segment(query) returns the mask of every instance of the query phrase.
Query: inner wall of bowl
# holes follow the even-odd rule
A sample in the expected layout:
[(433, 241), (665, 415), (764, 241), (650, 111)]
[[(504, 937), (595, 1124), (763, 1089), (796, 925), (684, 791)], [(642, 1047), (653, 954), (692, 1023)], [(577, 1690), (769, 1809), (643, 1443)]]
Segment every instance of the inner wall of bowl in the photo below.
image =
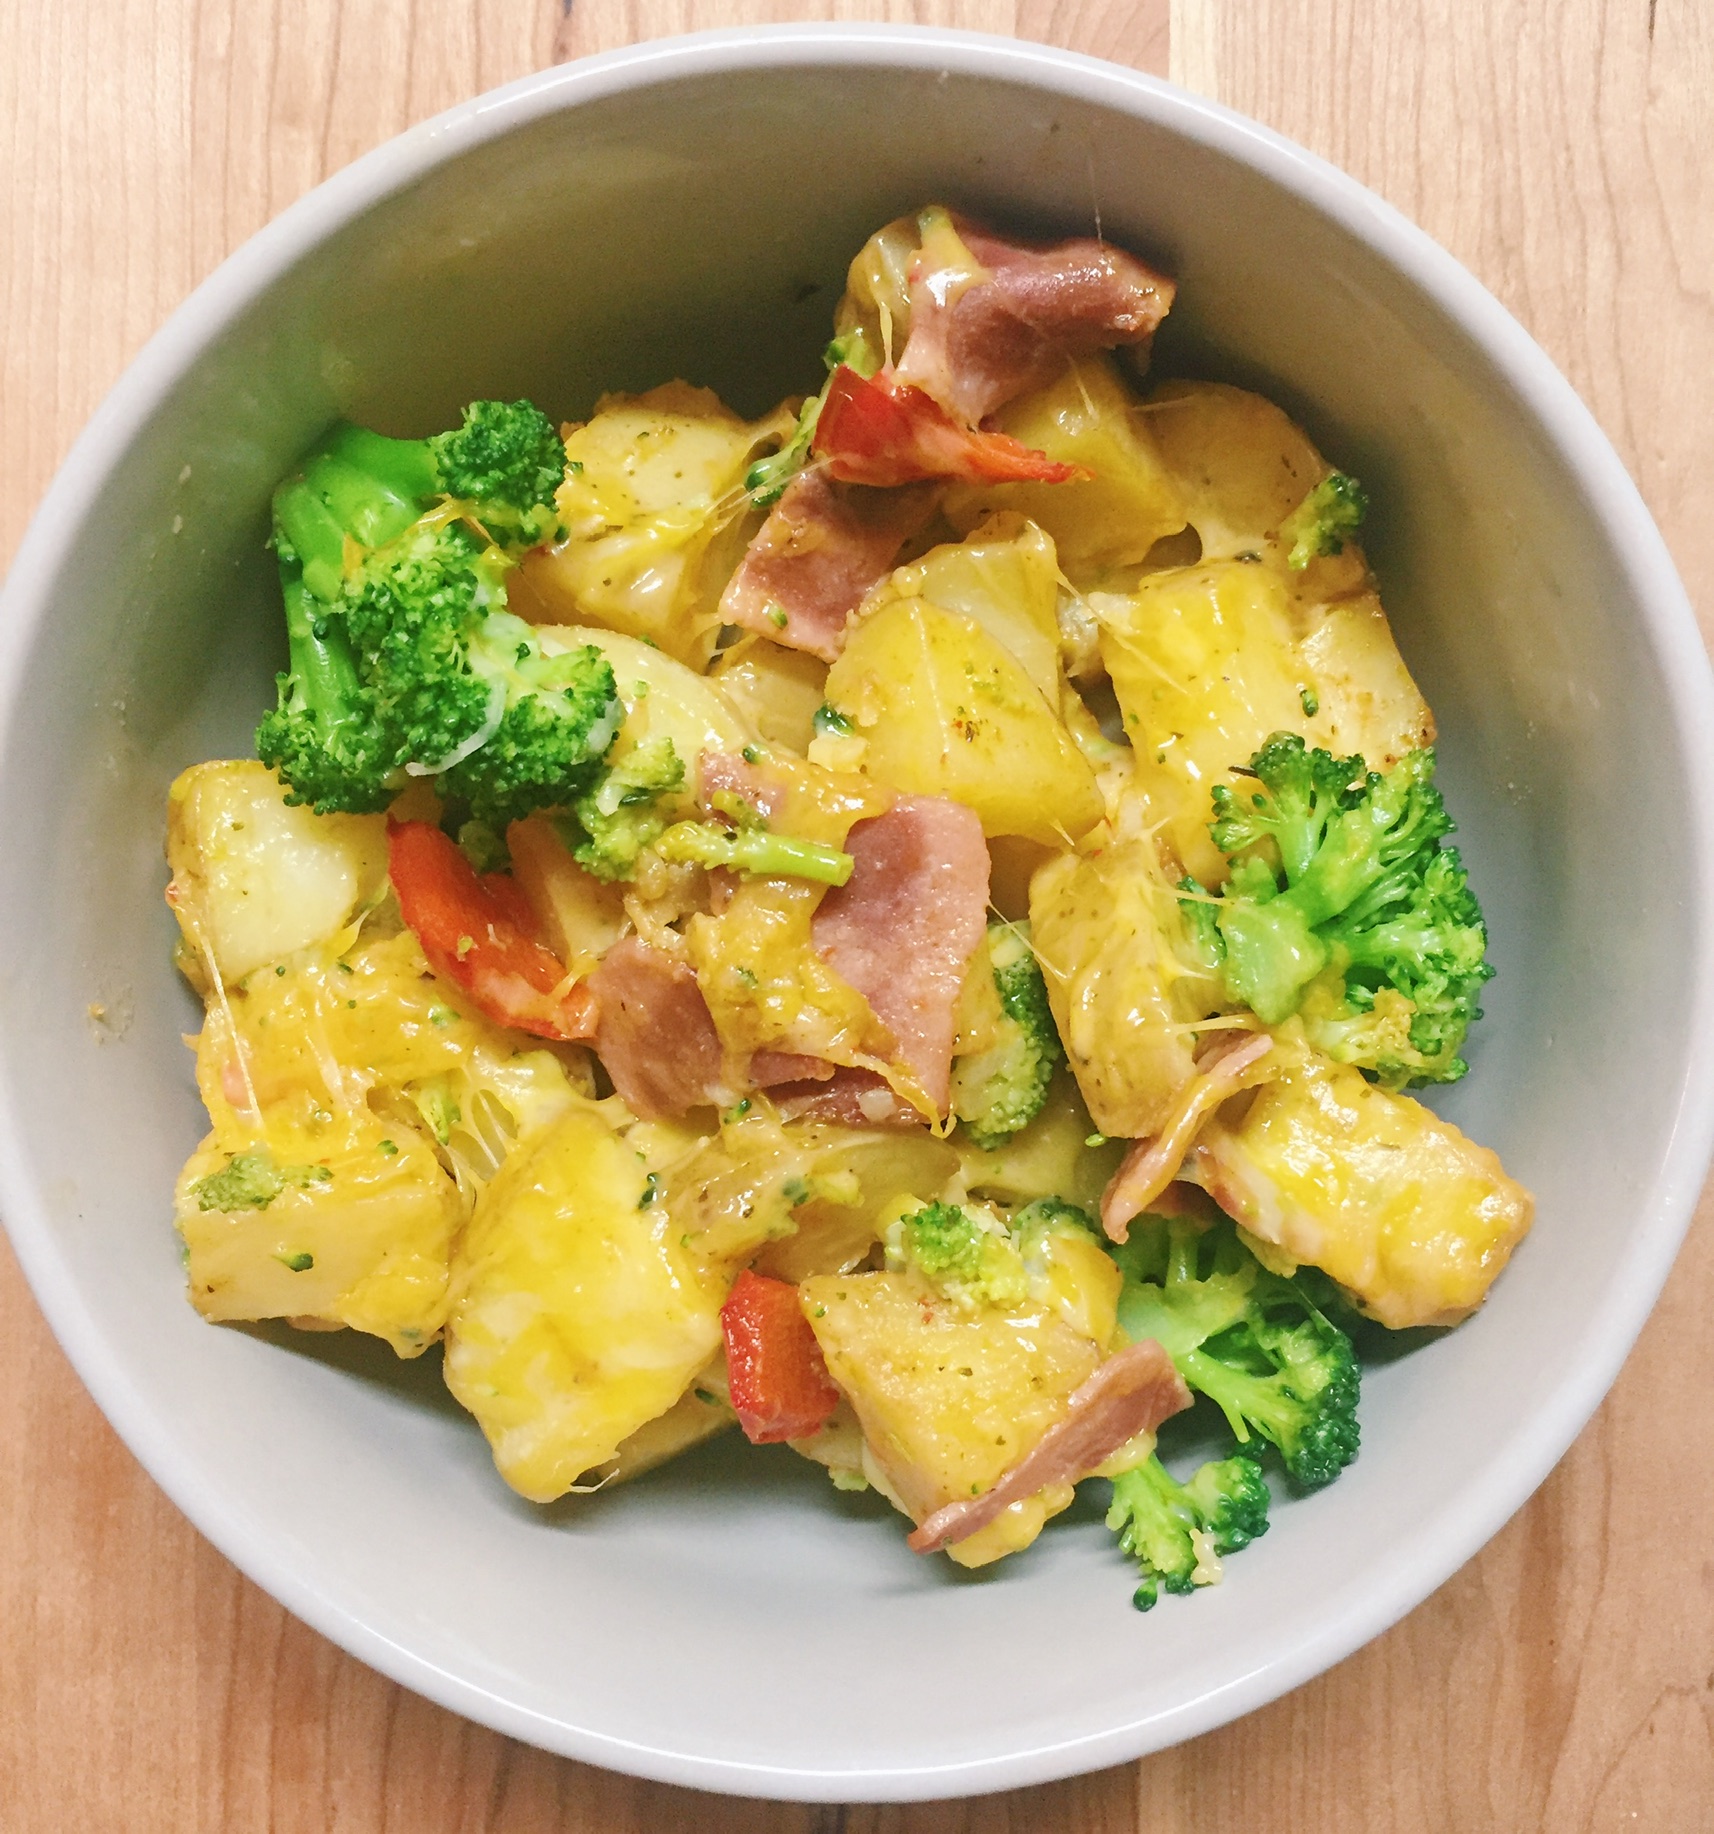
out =
[[(1062, 1744), (1091, 1761), (1159, 1744), (1235, 1711), (1405, 1560), (1433, 1576), (1449, 1498), (1518, 1458), (1531, 1412), (1575, 1368), (1661, 1159), (1686, 1050), (1678, 993), (1695, 893), (1662, 800), (1688, 769), (1628, 581), (1564, 465), (1467, 337), (1356, 237), (1248, 169), (1152, 120), (991, 81), (897, 70), (793, 70), (692, 80), (551, 114), (456, 157), (337, 234), (234, 319), (121, 456), (55, 585), (4, 761), (0, 1060), (62, 1264), (152, 1446), (173, 1445), (179, 1495), (209, 1485), (226, 1546), (309, 1614), (440, 1697), (584, 1757), (749, 1789), (862, 1794), (865, 1778), (948, 1775)], [(1438, 1104), (1538, 1192), (1538, 1229), (1475, 1323), (1370, 1375), (1360, 1463), (1326, 1496), (1279, 1506), (1273, 1533), (1196, 1603), (1133, 1614), (1126, 1569), (1090, 1510), (987, 1577), (910, 1557), (885, 1508), (838, 1497), (787, 1455), (719, 1447), (622, 1493), (538, 1511), (508, 1496), (428, 1363), (401, 1368), (378, 1346), (204, 1327), (187, 1308), (169, 1213), (173, 1175), (204, 1127), (182, 1044), (197, 1010), (170, 970), (160, 845), (166, 784), (192, 760), (243, 753), (283, 651), (264, 533), (268, 488), (335, 413), (404, 433), (440, 425), (470, 396), (528, 392), (558, 416), (585, 412), (599, 392), (687, 376), (752, 412), (815, 383), (844, 264), (871, 228), (932, 197), (1029, 229), (1104, 234), (1162, 263), (1182, 289), (1158, 362), (1271, 389), (1371, 488), (1371, 550), (1404, 652), (1438, 714), (1444, 784), (1492, 927), (1496, 980), (1467, 1081)], [(1610, 885), (1626, 886), (1626, 922), (1616, 936), (1604, 909)]]

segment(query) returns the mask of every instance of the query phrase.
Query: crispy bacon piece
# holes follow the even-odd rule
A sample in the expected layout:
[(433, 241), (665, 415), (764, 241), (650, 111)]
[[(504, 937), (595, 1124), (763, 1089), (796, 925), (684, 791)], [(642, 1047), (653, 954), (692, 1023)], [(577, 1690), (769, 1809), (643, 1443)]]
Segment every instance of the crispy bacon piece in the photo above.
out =
[(834, 1076), (836, 1066), (827, 1061), (800, 1053), (763, 1049), (752, 1054), (748, 1069), (748, 1077), (752, 1086), (759, 1089), (772, 1089), (804, 1082), (824, 1083)]
[(724, 621), (760, 633), (780, 643), (832, 662), (843, 646), (846, 619), (872, 585), (889, 572), (906, 541), (928, 523), (939, 494), (930, 486), (886, 492), (836, 484), (817, 468), (795, 476), (750, 544), (723, 594), (719, 614)]
[(829, 1375), (819, 1346), (801, 1311), (795, 1285), (743, 1270), (721, 1312), (732, 1405), (745, 1436), (755, 1445), (803, 1438), (820, 1430), (841, 1398)]
[(886, 487), (942, 478), (981, 483), (1025, 481), (1059, 483), (1090, 477), (1085, 467), (1055, 461), (1003, 433), (974, 430), (955, 419), (930, 394), (883, 371), (869, 380), (843, 365), (832, 376), (814, 436), (812, 453), (824, 462), (828, 476), (847, 483)]
[(886, 813), (853, 825), (844, 844), (855, 863), (849, 882), (828, 892), (814, 913), (813, 934), (817, 951), (839, 975), (863, 995), (896, 1038), (896, 1055), (942, 1114), (948, 1103), (955, 1012), (967, 965), (985, 932), (990, 860), (978, 817), (965, 806), (941, 797), (900, 797)]
[(953, 219), (962, 242), (984, 272), (968, 286), (936, 290), (931, 273), (912, 271), (910, 332), (896, 368), (897, 381), (923, 389), (959, 420), (974, 426), (1019, 395), (1062, 374), (1067, 358), (1148, 341), (1173, 302), (1174, 284), (1128, 253), (1085, 237), (1045, 246), (1006, 241), (961, 217)]
[(1126, 1241), (1130, 1222), (1150, 1207), (1175, 1177), (1206, 1116), (1236, 1093), (1262, 1078), (1255, 1068), (1272, 1048), (1273, 1040), (1268, 1033), (1243, 1033), (1201, 1062), (1194, 1077), (1185, 1085), (1159, 1134), (1135, 1142), (1102, 1195), (1101, 1220), (1106, 1235), (1118, 1244)]
[(1191, 1403), (1191, 1395), (1162, 1345), (1149, 1338), (1110, 1355), (1071, 1396), (1066, 1414), (982, 1496), (949, 1503), (929, 1516), (907, 1540), (914, 1552), (931, 1553), (976, 1534), (1014, 1502), (1024, 1500), (1052, 1484), (1078, 1482), (1139, 1433), (1152, 1430)]
[(722, 1048), (709, 1009), (690, 967), (631, 935), (612, 945), (586, 983), (598, 1002), (600, 1015), (594, 1032), (595, 1048), (619, 1095), (637, 1116), (648, 1119), (673, 1118), (696, 1106), (731, 1104), (737, 1093), (724, 1083)]
[(525, 895), (512, 878), (503, 874), (477, 875), (458, 846), (436, 826), (423, 822), (389, 823), (389, 871), (405, 923), (416, 935), (433, 970), (463, 990), (486, 1016), (498, 1023), (553, 1040), (586, 1040), (594, 1035), (596, 1003), (587, 983), (571, 984), (566, 966), (534, 937), (535, 920)]
[(824, 1066), (822, 1079), (793, 1081), (769, 1090), (783, 1117), (793, 1120), (804, 1119), (863, 1129), (925, 1126), (927, 1117), (895, 1094), (880, 1074), (863, 1068)]

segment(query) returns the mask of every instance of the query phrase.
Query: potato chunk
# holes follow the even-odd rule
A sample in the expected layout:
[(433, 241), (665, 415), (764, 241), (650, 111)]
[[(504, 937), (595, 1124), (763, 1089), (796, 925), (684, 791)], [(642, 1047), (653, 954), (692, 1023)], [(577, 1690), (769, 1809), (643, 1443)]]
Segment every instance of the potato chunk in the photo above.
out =
[(897, 568), (871, 592), (865, 603), (871, 609), (893, 599), (920, 598), (981, 625), (1017, 660), (1050, 707), (1058, 704), (1061, 690), (1060, 633), (1057, 612), (1059, 569), (1053, 540), (1039, 527), (1012, 511), (992, 517), (960, 543), (939, 545), (913, 563)]
[(975, 810), (989, 836), (1011, 835), (1059, 846), (1082, 837), (1102, 816), (1104, 806), (1093, 774), (1061, 721), (1019, 662), (980, 624), (916, 597), (883, 602), (859, 621), (827, 679), (828, 700), (850, 719), (865, 742), (864, 773), (902, 792), (951, 797)]
[(586, 1472), (616, 1456), (622, 1442), (672, 1407), (721, 1343), (719, 1311), (728, 1283), (705, 1274), (680, 1245), (680, 1232), (636, 1155), (592, 1108), (579, 1106), (510, 1157), (479, 1200), (457, 1258), (446, 1358), (447, 1384), (488, 1436), (498, 1471), (519, 1494), (543, 1503), (564, 1494)]
[(1234, 767), (1244, 765), (1272, 731), (1303, 729), (1315, 684), (1296, 648), (1285, 583), (1271, 568), (1228, 561), (1145, 576), (1133, 596), (1098, 595), (1091, 601), (1102, 624), (1101, 647), (1137, 758), (1137, 784), (1183, 865), (1207, 885), (1223, 882), (1227, 864), (1207, 833), (1213, 785), (1231, 782)]
[(1503, 1169), (1497, 1156), (1411, 1098), (1372, 1085), (1356, 1070), (1302, 1051), (1281, 1078), (1228, 1105), (1203, 1132), (1193, 1156), (1201, 1178), (1218, 1203), (1256, 1236), (1298, 1261), (1319, 1267), (1355, 1295), (1369, 1314), (1391, 1328), (1455, 1324), (1476, 1308), (1531, 1224), (1534, 1200)]
[(456, 1187), (422, 1139), (405, 1128), (391, 1129), (361, 1111), (323, 1128), (312, 1112), (295, 1117), (277, 1110), (262, 1137), (234, 1155), (211, 1135), (183, 1169), (177, 1191), (177, 1224), (186, 1246), (189, 1297), (203, 1317), (218, 1321), (288, 1318), (354, 1328), (384, 1338), (402, 1358), (416, 1356), (438, 1337), (446, 1315), (449, 1255), (463, 1212)]
[(1379, 601), (1372, 593), (1313, 607), (1294, 601), (1283, 574), (1267, 564), (1227, 560), (1145, 575), (1132, 595), (1093, 594), (1089, 602), (1102, 623), (1101, 646), (1137, 757), (1136, 786), (1184, 867), (1210, 887), (1221, 883), (1228, 868), (1207, 832), (1215, 784), (1229, 783), (1272, 732), (1287, 729), (1339, 755), (1361, 754), (1372, 769), (1385, 769), (1405, 753), (1432, 740), (1433, 728), (1426, 704), (1399, 655)]
[(999, 429), (1060, 462), (1082, 465), (1095, 475), (1085, 481), (1053, 485), (1021, 483), (968, 487), (949, 493), (946, 512), (957, 528), (968, 529), (996, 510), (1019, 511), (1046, 530), (1058, 548), (1059, 561), (1076, 585), (1091, 584), (1110, 569), (1141, 561), (1156, 541), (1183, 528), (1187, 520), (1181, 490), (1157, 448), (1150, 427), (1110, 358), (1100, 357), (1069, 364), (1063, 377), (1008, 404), (994, 419)]
[(207, 973), (206, 955), (228, 985), (337, 933), (386, 884), (387, 856), (385, 816), (324, 816), (286, 801), (286, 790), (272, 771), (254, 760), (204, 762), (181, 773), (169, 790), (167, 854), (173, 877), (168, 896), (184, 933), (189, 968)]
[(721, 653), (708, 677), (765, 742), (806, 754), (815, 736), (814, 717), (825, 699), (826, 663), (816, 656), (752, 636)]
[(1204, 559), (1228, 559), (1247, 553), (1261, 555), (1284, 521), (1326, 473), (1326, 463), (1308, 438), (1279, 407), (1261, 396), (1227, 384), (1172, 380), (1153, 390), (1148, 401), (1148, 420), (1161, 457), (1182, 495), (1188, 520), (1200, 536)]
[(755, 453), (785, 433), (789, 416), (751, 425), (729, 411), (712, 392), (675, 381), (638, 396), (604, 396), (590, 421), (572, 431), (566, 441), (569, 474), (557, 497), (569, 534), (559, 545), (528, 557), (516, 576), (512, 607), (533, 622), (589, 622), (652, 641), (680, 660), (701, 668), (710, 655), (718, 629), (717, 599), (753, 525), (736, 511), (743, 477)]
[(1181, 955), (1182, 929), (1176, 899), (1154, 856), (1152, 842), (1145, 838), (1110, 847), (1088, 858), (1065, 855), (1038, 870), (1031, 887), (1032, 938), (1067, 1059), (1096, 1128), (1113, 1138), (1137, 1138), (1156, 1132), (1194, 1071), (1192, 1023), (1218, 1009), (1218, 991)]
[[(1099, 1364), (1102, 1350), (1045, 1306), (969, 1312), (929, 1297), (906, 1275), (883, 1273), (820, 1276), (803, 1282), (799, 1298), (832, 1375), (855, 1409), (867, 1443), (865, 1466), (873, 1481), (919, 1523), (946, 1503), (982, 1493), (1028, 1452), (1063, 1414), (1071, 1395)], [(1012, 1506), (990, 1527), (947, 1550), (963, 1565), (979, 1566), (1030, 1544), (1050, 1516), (1071, 1502), (1072, 1486), (1058, 1485)]]

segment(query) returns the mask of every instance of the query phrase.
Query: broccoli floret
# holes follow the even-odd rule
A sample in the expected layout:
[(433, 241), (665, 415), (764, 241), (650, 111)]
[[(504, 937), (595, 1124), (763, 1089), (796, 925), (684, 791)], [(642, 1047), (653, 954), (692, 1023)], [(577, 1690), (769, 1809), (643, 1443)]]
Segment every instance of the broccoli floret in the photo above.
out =
[(471, 505), (491, 537), (508, 545), (533, 546), (557, 534), (559, 523), (554, 494), (564, 481), (566, 458), (563, 444), (550, 420), (529, 402), (480, 401), (468, 407), (461, 426), (428, 441), (436, 464), (438, 488), (450, 497)]
[(571, 851), (580, 864), (605, 881), (633, 878), (641, 852), (659, 838), (667, 825), (661, 802), (685, 786), (685, 768), (670, 739), (663, 737), (639, 746), (604, 772), (597, 784), (578, 798), (563, 828)]
[[(1433, 748), (1412, 751), (1385, 775), (1368, 771), (1361, 757), (1338, 759), (1283, 731), (1272, 735), (1247, 767), (1259, 787), (1246, 796), (1217, 785), (1210, 834), (1233, 862), (1230, 882), (1217, 907), (1205, 907), (1200, 886), (1182, 905), (1205, 948), (1218, 949), (1225, 992), (1271, 1026), (1304, 1006), (1310, 984), (1327, 975), (1306, 1015), (1320, 1046), (1394, 1084), (1456, 1080), (1468, 1067), (1457, 1054), (1471, 1023), (1481, 1016), (1476, 997), (1494, 970), (1487, 964), (1485, 924), (1457, 850), (1442, 843), (1454, 827), (1434, 782)], [(1380, 998), (1389, 988), (1410, 1005), (1408, 1022), (1394, 1002)], [(1212, 929), (1201, 912), (1215, 908)], [(1379, 1013), (1366, 1028), (1354, 1021)]]
[(266, 1210), (288, 1185), (303, 1187), (331, 1181), (331, 1170), (319, 1165), (278, 1166), (264, 1146), (232, 1156), (221, 1170), (202, 1178), (191, 1187), (201, 1211)]
[(1301, 571), (1315, 558), (1341, 554), (1346, 540), (1354, 537), (1365, 517), (1368, 505), (1366, 493), (1355, 478), (1335, 471), (1317, 484), (1280, 527), (1280, 540), (1292, 543), (1286, 562), (1291, 569)]
[(997, 1038), (986, 1049), (957, 1058), (952, 1068), (951, 1108), (980, 1148), (993, 1151), (1036, 1117), (1046, 1099), (1049, 1084), (1064, 1055), (1051, 1015), (1043, 975), (1031, 947), (1026, 927), (1002, 922), (990, 925), (987, 934), (988, 955), (1001, 1010)]
[(1057, 1197), (1045, 1197), (1032, 1200), (1011, 1218), (1010, 1229), (1013, 1237), (1023, 1251), (1045, 1234), (1060, 1232), (1080, 1233), (1099, 1243), (1104, 1240), (1094, 1218), (1080, 1207)]
[(311, 804), (320, 813), (371, 813), (386, 807), (394, 791), (388, 786), (396, 764), (396, 749), (383, 734), (369, 692), (360, 681), (351, 645), (340, 620), (332, 618), (308, 595), (300, 576), (283, 579), (290, 670), (278, 677), (278, 706), (263, 717), (256, 732), (257, 755), (289, 785), (291, 801)]
[(1289, 1476), (1303, 1490), (1331, 1482), (1358, 1453), (1359, 1369), (1350, 1339), (1312, 1301), (1302, 1284), (1263, 1269), (1226, 1219), (1206, 1229), (1195, 1219), (1148, 1217), (1133, 1225), (1128, 1243), (1112, 1251), (1125, 1277), (1118, 1312), (1120, 1328), (1133, 1341), (1154, 1338), (1168, 1352), (1187, 1384), (1219, 1404), (1240, 1444), (1257, 1436), (1278, 1448)]
[(865, 335), (859, 328), (834, 339), (824, 350), (824, 363), (830, 376), (821, 393), (804, 402), (791, 436), (778, 450), (756, 461), (747, 472), (744, 486), (754, 507), (765, 508), (776, 502), (793, 476), (806, 464), (833, 373), (843, 364), (868, 379), (881, 367), (881, 358), (869, 344)]
[(708, 867), (726, 867), (753, 876), (800, 878), (839, 887), (849, 881), (854, 865), (853, 856), (828, 844), (771, 832), (759, 819), (729, 830), (713, 822), (678, 822), (667, 828), (653, 845), (662, 859)]
[(1005, 1226), (995, 1214), (979, 1206), (962, 1206), (937, 1202), (895, 1219), (883, 1234), (888, 1266), (896, 1270), (912, 1269), (941, 1294), (966, 1309), (1020, 1304), (1029, 1296), (1025, 1266)]
[(1243, 1454), (1202, 1465), (1184, 1485), (1177, 1482), (1154, 1454), (1113, 1479), (1113, 1500), (1105, 1521), (1126, 1553), (1137, 1560), (1143, 1577), (1132, 1600), (1141, 1611), (1154, 1607), (1161, 1590), (1181, 1594), (1220, 1580), (1218, 1557), (1238, 1551), (1267, 1531), (1270, 1497), (1260, 1464)]
[(532, 628), (507, 612), (505, 579), (518, 554), (558, 530), (553, 494), (564, 474), (564, 452), (549, 421), (529, 403), (477, 402), (458, 429), (427, 440), (392, 440), (352, 426), (339, 426), (274, 494), (275, 540), (285, 592), (292, 667), (280, 680), (280, 705), (258, 730), (258, 755), (281, 772), (293, 799), (330, 811), (383, 809), (409, 775), (439, 776), (444, 793), (496, 829), (539, 808), (568, 805), (593, 782), (623, 718), (609, 665), (594, 647), (549, 656)]

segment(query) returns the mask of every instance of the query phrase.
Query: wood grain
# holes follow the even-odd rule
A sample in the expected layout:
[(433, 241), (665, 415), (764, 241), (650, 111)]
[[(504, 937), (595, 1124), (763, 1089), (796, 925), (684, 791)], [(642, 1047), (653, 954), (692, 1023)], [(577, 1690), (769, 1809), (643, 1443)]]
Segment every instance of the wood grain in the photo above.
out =
[[(7, 1834), (626, 1834), (669, 1827), (762, 1834), (1310, 1834), (1571, 1834), (1714, 1829), (1714, 1449), (1706, 1398), (1714, 1387), (1714, 1237), (1704, 1216), (1617, 1390), (1551, 1481), (1489, 1549), (1400, 1626), (1325, 1678), (1238, 1725), (1140, 1765), (1040, 1790), (953, 1804), (836, 1810), (732, 1801), (645, 1785), (557, 1760), (468, 1725), (385, 1682), (286, 1616), (190, 1531), (112, 1436), (54, 1346), (8, 1256), (0, 1261), (0, 1737), (0, 1830)], [(1530, 326), (1585, 394), (1637, 476), (1708, 619), (1714, 619), (1714, 523), (1699, 501), (1714, 459), (1714, 19), (1702, 0), (1170, 0), (1139, 0), (505, 0), (92, 0), (47, 8), (0, 0), (0, 437), (11, 487), (0, 496), (0, 558), (9, 556), (49, 475), (101, 393), (174, 304), (233, 247), (325, 174), (427, 113), (549, 62), (668, 32), (774, 18), (901, 19), (1018, 33), (1172, 74), (1322, 151), (1391, 198), (1464, 259)]]

